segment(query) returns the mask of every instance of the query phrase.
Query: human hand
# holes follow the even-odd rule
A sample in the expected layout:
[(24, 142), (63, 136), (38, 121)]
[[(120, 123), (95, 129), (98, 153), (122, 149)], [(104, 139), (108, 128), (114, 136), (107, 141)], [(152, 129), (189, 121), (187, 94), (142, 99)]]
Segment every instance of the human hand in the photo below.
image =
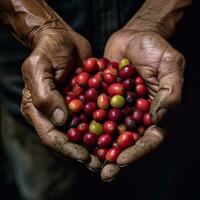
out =
[(24, 62), (22, 66), (22, 72), (25, 84), (25, 87), (23, 91), (23, 98), (21, 108), (23, 114), (34, 127), (42, 142), (51, 149), (58, 153), (63, 157), (81, 161), (87, 164), (87, 166), (93, 170), (97, 170), (100, 166), (100, 162), (96, 157), (89, 155), (88, 151), (82, 146), (69, 142), (68, 137), (59, 131), (56, 127), (62, 125), (66, 122), (68, 115), (66, 104), (62, 96), (57, 89), (57, 86), (63, 82), (70, 73), (72, 67), (82, 63), (87, 57), (91, 56), (91, 46), (87, 40), (75, 32), (70, 30), (70, 31), (63, 29), (48, 28), (41, 31), (34, 35), (34, 47), (32, 52), (28, 58)]
[(109, 181), (116, 177), (120, 170), (120, 167), (125, 166), (133, 162), (149, 153), (160, 145), (164, 139), (166, 134), (164, 128), (159, 127), (159, 125), (164, 119), (167, 113), (178, 105), (181, 100), (184, 66), (185, 62), (183, 56), (176, 50), (164, 39), (158, 34), (154, 32), (138, 32), (125, 29), (121, 29), (113, 34), (109, 39), (106, 45), (104, 53), (104, 57), (119, 62), (121, 59), (126, 57), (136, 68), (145, 81), (149, 92), (149, 96), (152, 100), (152, 103), (150, 111), (152, 115), (154, 123), (157, 124), (150, 127), (145, 131), (144, 136), (139, 139), (134, 146), (128, 148), (122, 151), (117, 160), (117, 164), (106, 164), (102, 170), (101, 174), (102, 180)]

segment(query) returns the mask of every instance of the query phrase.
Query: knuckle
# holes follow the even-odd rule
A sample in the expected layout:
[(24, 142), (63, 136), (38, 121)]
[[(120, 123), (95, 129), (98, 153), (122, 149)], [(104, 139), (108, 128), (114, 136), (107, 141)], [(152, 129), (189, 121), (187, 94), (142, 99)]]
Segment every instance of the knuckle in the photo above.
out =
[(37, 96), (36, 94), (34, 99), (33, 97), (33, 103), (37, 108), (42, 109), (47, 107), (49, 100), (49, 96), (47, 95), (38, 93)]
[(185, 59), (183, 55), (179, 52), (175, 50), (171, 49), (170, 50), (166, 50), (166, 51), (163, 56), (163, 61), (168, 64), (172, 66), (172, 67), (176, 67), (178, 69), (176, 70), (182, 71), (184, 69), (185, 63)]
[(24, 78), (27, 79), (28, 79), (34, 75), (36, 67), (37, 67), (39, 62), (41, 62), (42, 56), (37, 54), (32, 54), (34, 55), (31, 55), (26, 59), (22, 65), (22, 73)]

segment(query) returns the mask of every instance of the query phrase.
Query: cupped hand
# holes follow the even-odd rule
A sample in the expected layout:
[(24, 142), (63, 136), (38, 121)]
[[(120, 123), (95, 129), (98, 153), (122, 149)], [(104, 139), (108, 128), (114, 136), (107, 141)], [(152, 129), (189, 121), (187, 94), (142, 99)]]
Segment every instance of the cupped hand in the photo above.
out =
[(39, 31), (33, 38), (33, 50), (29, 57), (24, 62), (22, 66), (22, 72), (25, 84), (25, 87), (23, 91), (23, 97), (21, 107), (21, 111), (28, 121), (33, 125), (43, 144), (47, 146), (64, 157), (84, 162), (87, 166), (93, 170), (100, 168), (100, 162), (96, 157), (89, 155), (88, 151), (83, 146), (69, 142), (68, 137), (59, 131), (56, 127), (66, 123), (68, 116), (67, 108), (63, 97), (57, 89), (57, 86), (63, 82), (70, 73), (72, 69), (72, 67), (82, 63), (87, 57), (91, 56), (91, 46), (87, 40), (72, 30), (68, 31), (64, 29), (47, 28)]
[(168, 42), (155, 32), (138, 32), (130, 30), (122, 29), (114, 33), (109, 39), (105, 48), (104, 55), (107, 58), (118, 62), (123, 58), (127, 58), (136, 68), (145, 81), (148, 88), (150, 98), (152, 99), (152, 103), (150, 111), (152, 115), (154, 123), (157, 124), (146, 129), (144, 136), (139, 139), (134, 146), (128, 148), (122, 151), (117, 160), (117, 164), (106, 164), (102, 170), (101, 174), (102, 180), (108, 181), (113, 180), (120, 171), (120, 167), (125, 166), (133, 162), (149, 153), (160, 145), (163, 141), (166, 134), (164, 129), (159, 126), (169, 111), (174, 108), (180, 103), (182, 90), (184, 66), (185, 64), (184, 57), (168, 43)]

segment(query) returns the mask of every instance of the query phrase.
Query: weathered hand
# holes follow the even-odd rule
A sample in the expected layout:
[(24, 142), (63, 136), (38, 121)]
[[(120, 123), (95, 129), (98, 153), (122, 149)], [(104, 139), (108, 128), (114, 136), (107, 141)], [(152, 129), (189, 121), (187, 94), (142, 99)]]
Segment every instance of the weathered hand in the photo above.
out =
[(148, 128), (145, 132), (143, 137), (137, 141), (135, 145), (124, 150), (119, 156), (117, 160), (117, 164), (108, 164), (104, 166), (101, 173), (102, 179), (106, 181), (110, 181), (117, 175), (120, 170), (120, 167), (132, 163), (159, 146), (162, 142), (165, 136), (165, 130), (158, 125), (162, 122), (167, 112), (175, 107), (180, 103), (182, 90), (184, 66), (185, 62), (183, 56), (177, 51), (164, 39), (156, 33), (152, 32), (137, 32), (130, 30), (122, 29), (114, 33), (109, 39), (105, 48), (104, 56), (111, 60), (119, 61), (126, 56), (137, 69), (139, 73), (144, 79), (149, 91), (150, 97), (152, 101), (151, 111), (153, 119), (156, 124)]
[(23, 98), (21, 108), (23, 114), (34, 127), (42, 142), (47, 146), (61, 155), (66, 158), (70, 158), (87, 163), (88, 167), (94, 170), (98, 169), (101, 166), (99, 161), (95, 156), (90, 156), (87, 150), (82, 146), (69, 142), (67, 136), (56, 129), (56, 126), (62, 125), (66, 122), (68, 114), (66, 105), (64, 99), (57, 89), (57, 85), (61, 83), (69, 73), (72, 67), (81, 63), (88, 57), (91, 55), (91, 47), (88, 41), (74, 31), (68, 31), (64, 29), (47, 28), (42, 30), (35, 35), (33, 40), (34, 46), (33, 50), (29, 57), (24, 62), (22, 66), (22, 72), (25, 84), (25, 87), (23, 91)]

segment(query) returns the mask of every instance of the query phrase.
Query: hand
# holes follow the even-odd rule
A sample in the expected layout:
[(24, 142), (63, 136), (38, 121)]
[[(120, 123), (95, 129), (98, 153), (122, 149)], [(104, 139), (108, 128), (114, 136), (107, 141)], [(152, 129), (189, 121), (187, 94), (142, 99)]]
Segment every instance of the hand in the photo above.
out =
[(149, 127), (145, 132), (143, 137), (137, 141), (135, 145), (122, 151), (117, 160), (117, 164), (108, 164), (104, 166), (101, 173), (102, 179), (106, 181), (112, 180), (119, 172), (121, 166), (125, 166), (132, 163), (146, 154), (149, 153), (160, 145), (164, 139), (165, 135), (165, 130), (158, 126), (163, 120), (166, 114), (180, 103), (182, 90), (184, 66), (185, 62), (183, 56), (171, 46), (168, 42), (155, 32), (137, 32), (130, 30), (121, 29), (121, 30), (114, 33), (109, 39), (105, 48), (105, 57), (111, 60), (118, 61), (125, 57), (129, 59), (131, 63), (135, 66), (139, 73), (144, 79), (149, 91), (150, 97), (152, 99), (151, 112), (154, 121), (156, 125)]
[(48, 28), (40, 31), (34, 35), (33, 39), (34, 47), (32, 52), (28, 58), (24, 62), (22, 66), (22, 72), (25, 84), (25, 87), (23, 91), (23, 98), (21, 107), (21, 111), (31, 124), (33, 125), (43, 144), (66, 158), (69, 158), (81, 161), (87, 163), (88, 167), (94, 170), (98, 169), (100, 166), (100, 162), (95, 156), (90, 156), (88, 152), (84, 147), (77, 144), (74, 144), (68, 141), (68, 137), (64, 134), (57, 130), (55, 126), (63, 125), (66, 122), (68, 114), (67, 108), (64, 99), (57, 89), (57, 87), (66, 77), (70, 72), (71, 68), (83, 62), (87, 57), (91, 56), (91, 46), (87, 40), (72, 30), (68, 31), (64, 29)]

